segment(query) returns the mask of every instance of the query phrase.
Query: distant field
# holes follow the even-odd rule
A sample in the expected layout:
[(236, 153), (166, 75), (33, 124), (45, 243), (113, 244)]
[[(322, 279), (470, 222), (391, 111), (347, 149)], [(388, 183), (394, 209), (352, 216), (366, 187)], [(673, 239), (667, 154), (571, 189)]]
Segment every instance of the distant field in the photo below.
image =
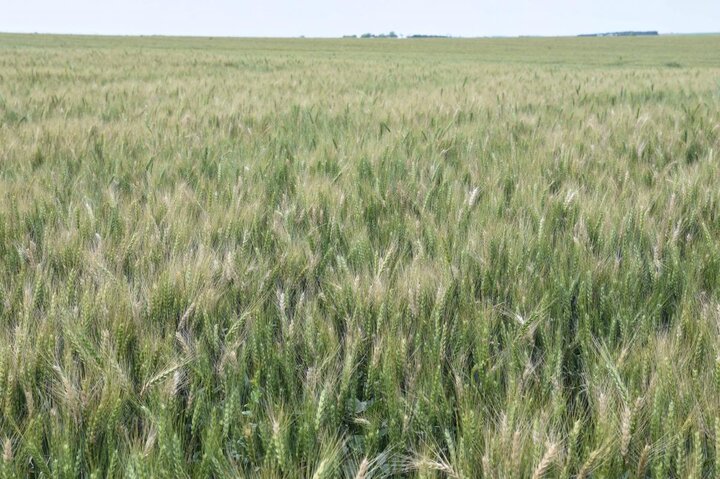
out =
[(235, 477), (698, 478), (720, 476), (720, 36), (453, 40), (278, 40), (0, 35), (0, 477)]

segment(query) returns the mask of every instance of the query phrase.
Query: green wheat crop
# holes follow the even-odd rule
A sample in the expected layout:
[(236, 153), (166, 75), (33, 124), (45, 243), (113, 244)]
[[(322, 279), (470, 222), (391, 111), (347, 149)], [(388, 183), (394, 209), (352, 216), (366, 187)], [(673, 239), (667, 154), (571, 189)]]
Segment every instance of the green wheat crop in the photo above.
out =
[(438, 477), (465, 478), (705, 478), (720, 474), (720, 37), (464, 40), (265, 40), (0, 36), (0, 477), (105, 478), (259, 477), (320, 478)]

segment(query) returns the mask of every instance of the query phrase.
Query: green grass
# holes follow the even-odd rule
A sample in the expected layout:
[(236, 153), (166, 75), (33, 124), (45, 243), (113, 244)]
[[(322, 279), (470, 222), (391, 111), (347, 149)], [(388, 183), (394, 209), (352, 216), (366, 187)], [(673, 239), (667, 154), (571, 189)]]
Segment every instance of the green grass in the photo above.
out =
[(267, 40), (0, 36), (0, 477), (301, 477), (314, 478), (427, 477), (700, 478), (720, 475), (720, 54), (720, 36), (633, 38), (461, 40)]

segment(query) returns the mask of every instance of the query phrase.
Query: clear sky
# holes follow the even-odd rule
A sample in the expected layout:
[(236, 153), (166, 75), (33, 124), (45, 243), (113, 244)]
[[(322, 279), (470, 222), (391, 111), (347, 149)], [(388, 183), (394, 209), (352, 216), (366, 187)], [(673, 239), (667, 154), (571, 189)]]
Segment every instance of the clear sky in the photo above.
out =
[(400, 34), (441, 34), (461, 36), (571, 35), (583, 33), (629, 30), (657, 30), (663, 33), (691, 33), (720, 31), (720, 0), (443, 0), (362, 0), (358, 1), (340, 0), (82, 0), (0, 0), (0, 32), (25, 32), (103, 34), (144, 34), (222, 36), (340, 36), (345, 34), (380, 33), (394, 31)]

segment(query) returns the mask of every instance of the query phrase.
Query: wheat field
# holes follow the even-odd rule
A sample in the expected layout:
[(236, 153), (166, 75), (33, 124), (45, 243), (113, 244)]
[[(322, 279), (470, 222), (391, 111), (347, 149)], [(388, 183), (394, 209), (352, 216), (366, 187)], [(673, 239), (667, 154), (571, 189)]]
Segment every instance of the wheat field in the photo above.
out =
[(259, 477), (264, 478), (701, 478), (720, 474), (720, 36), (637, 38), (426, 40), (285, 40), (80, 37), (0, 34), (0, 477), (95, 478)]

